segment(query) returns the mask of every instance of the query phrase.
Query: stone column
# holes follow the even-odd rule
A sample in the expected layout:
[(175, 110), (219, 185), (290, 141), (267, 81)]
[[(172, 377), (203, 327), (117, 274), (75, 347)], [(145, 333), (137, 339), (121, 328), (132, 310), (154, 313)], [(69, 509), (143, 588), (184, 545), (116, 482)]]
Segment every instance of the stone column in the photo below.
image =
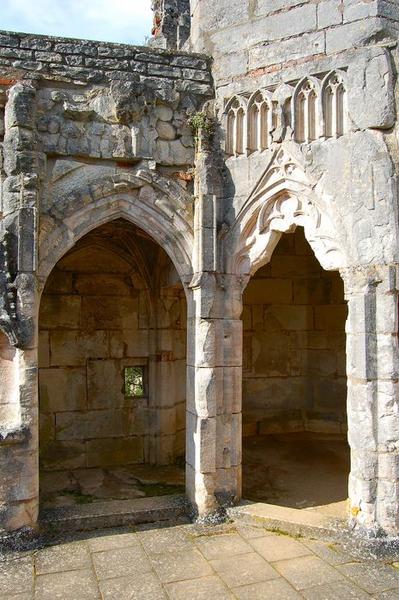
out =
[(241, 284), (226, 276), (204, 273), (192, 286), (192, 297), (189, 326), (187, 425), (187, 474), (188, 494), (200, 517), (205, 517), (225, 506), (235, 502), (241, 497), (241, 375), (242, 353)]
[[(190, 286), (190, 296), (188, 300), (188, 357), (187, 414), (187, 493), (201, 519), (219, 510), (220, 506), (240, 496), (241, 481), (240, 470), (241, 425), (240, 406), (241, 325), (240, 316), (241, 288), (234, 287), (236, 282), (222, 274), (218, 249), (218, 211), (223, 193), (217, 161), (208, 144), (200, 136), (196, 160), (196, 198), (194, 224), (195, 241), (194, 258), (194, 276)], [(233, 298), (238, 298), (239, 308)], [(234, 395), (238, 389), (238, 400)]]
[(216, 475), (216, 413), (217, 399), (223, 394), (223, 370), (221, 366), (221, 355), (220, 332), (221, 320), (217, 318), (213, 310), (214, 300), (216, 293), (216, 274), (204, 273), (192, 282), (191, 295), (188, 305), (187, 391), (187, 412), (186, 477), (187, 493), (199, 517), (204, 517), (216, 511), (218, 507), (215, 495)]
[(37, 327), (38, 299), (36, 279), (37, 234), (39, 175), (43, 163), (37, 149), (35, 122), (36, 87), (28, 82), (19, 82), (9, 89), (5, 111), (5, 134), (3, 146), (3, 212), (0, 226), (2, 270), (6, 271), (6, 281), (3, 285), (0, 318), (0, 328), (4, 330), (14, 347), (18, 357), (17, 408), (14, 412), (15, 420), (2, 424), (0, 440), (0, 527), (10, 530), (35, 525), (38, 514), (38, 413), (37, 388)]
[(348, 302), (347, 341), (348, 409), (348, 437), (351, 450), (351, 471), (349, 480), (350, 524), (359, 530), (371, 535), (388, 534), (398, 534), (399, 488), (399, 405), (398, 382), (399, 367), (398, 346), (398, 317), (397, 272), (394, 266), (373, 266), (349, 269), (342, 273), (345, 283), (346, 298)]

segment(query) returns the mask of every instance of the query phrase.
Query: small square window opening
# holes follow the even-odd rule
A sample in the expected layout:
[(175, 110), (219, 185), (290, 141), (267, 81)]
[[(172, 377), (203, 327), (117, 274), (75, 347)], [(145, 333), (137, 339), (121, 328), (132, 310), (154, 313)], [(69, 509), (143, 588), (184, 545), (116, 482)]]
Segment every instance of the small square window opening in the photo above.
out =
[(136, 398), (140, 398), (145, 396), (145, 379), (144, 374), (145, 368), (141, 366), (137, 366), (133, 367), (124, 367), (124, 393), (125, 397)]

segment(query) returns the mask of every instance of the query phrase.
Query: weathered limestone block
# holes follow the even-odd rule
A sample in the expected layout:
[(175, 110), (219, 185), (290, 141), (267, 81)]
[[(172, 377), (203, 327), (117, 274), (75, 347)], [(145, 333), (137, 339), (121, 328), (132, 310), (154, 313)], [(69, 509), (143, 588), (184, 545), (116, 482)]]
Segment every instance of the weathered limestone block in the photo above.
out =
[(112, 408), (111, 410), (97, 410), (95, 414), (89, 411), (85, 413), (73, 412), (62, 412), (57, 414), (56, 439), (60, 441), (93, 439), (97, 440), (109, 438), (126, 438), (130, 432), (130, 411), (126, 409), (117, 410), (119, 409)]
[(87, 467), (121, 466), (129, 464), (141, 464), (144, 460), (144, 454), (143, 441), (142, 437), (125, 437), (123, 438), (94, 440), (87, 442)]
[(79, 296), (56, 295), (48, 297), (40, 313), (41, 324), (44, 329), (60, 327), (70, 329), (76, 329), (80, 327), (81, 315), (81, 299)]
[[(273, 282), (250, 281), (244, 311), (244, 366), (242, 346), (242, 292), (249, 277), (271, 257), (281, 233), (302, 227), (322, 266), (342, 270), (349, 309), (347, 324), (348, 416), (351, 451), (350, 501), (352, 525), (377, 533), (398, 534), (398, 311), (395, 266), (398, 260), (397, 159), (395, 84), (398, 13), (392, 2), (346, 0), (338, 11), (337, 2), (286, 0), (191, 2), (191, 33), (188, 0), (155, 0), (154, 44), (175, 51), (1, 32), (0, 37), (1, 86), (0, 97), (0, 326), (7, 336), (0, 334), (0, 497), (1, 525), (12, 529), (36, 524), (38, 504), (38, 471), (37, 324), (41, 324), (40, 340), (42, 468), (52, 470), (112, 466), (145, 462), (168, 464), (182, 453), (184, 429), (186, 313), (182, 285), (188, 297), (187, 450), (187, 494), (201, 518), (241, 496), (241, 387), (250, 404), (245, 420), (246, 433), (301, 430), (343, 432), (345, 374), (342, 328), (346, 315), (338, 282), (321, 278), (319, 266), (309, 265), (304, 247), (291, 261), (280, 255), (261, 275)], [(55, 263), (90, 231), (115, 218), (130, 221), (142, 230), (139, 247), (131, 249), (131, 235), (103, 235), (96, 245), (119, 244), (116, 254), (100, 251), (94, 260), (84, 248), (79, 258), (91, 272), (57, 272), (47, 286), (48, 301), (38, 318), (38, 295)], [(251, 112), (236, 116), (235, 135), (241, 156), (224, 157), (225, 103), (236, 94), (248, 108), (256, 90), (265, 90), (272, 97), (266, 143), (250, 126)], [(147, 370), (149, 397), (127, 398), (124, 390), (123, 369), (134, 364)], [(296, 101), (314, 85), (317, 101), (303, 137)], [(342, 131), (328, 120), (339, 119), (326, 89), (342, 82)], [(199, 111), (218, 118), (207, 131), (192, 132), (187, 119)], [(153, 239), (173, 258), (175, 274), (153, 256), (148, 237)], [(157, 265), (136, 268), (120, 257), (122, 248)], [(179, 51), (188, 45), (213, 57)], [(307, 389), (314, 401), (297, 408)], [(216, 106), (203, 104), (214, 96), (212, 75), (216, 83)], [(64, 264), (73, 266), (72, 252)], [(150, 298), (156, 286), (159, 299)]]
[(187, 417), (188, 421), (188, 428), (193, 432), (193, 436), (188, 437), (186, 451), (186, 460), (188, 464), (201, 474), (214, 473), (216, 466), (216, 418), (201, 418), (188, 413)]
[(187, 366), (187, 381), (188, 379), (187, 389), (188, 393), (187, 398), (187, 410), (194, 415), (197, 415), (202, 418), (208, 418), (216, 416), (218, 400), (223, 394), (223, 368), (201, 367)]
[(51, 361), (51, 365), (58, 366), (83, 366), (86, 362), (86, 356), (90, 356), (94, 358), (108, 358), (107, 332), (103, 330), (83, 333), (79, 331), (59, 331), (53, 330), (50, 335)]
[(170, 141), (175, 139), (176, 137), (176, 131), (174, 127), (170, 123), (163, 121), (159, 121), (156, 127), (157, 132), (159, 136), (161, 139)]
[(348, 70), (349, 111), (352, 122), (359, 129), (375, 128), (388, 129), (395, 123), (396, 117), (392, 65), (390, 55), (386, 49), (371, 49), (359, 54), (357, 60), (352, 61)]
[(45, 452), (43, 456), (40, 460), (42, 469), (49, 471), (57, 471), (61, 469), (73, 469), (84, 468), (87, 466), (85, 450), (86, 452), (86, 446), (85, 442), (65, 441), (66, 442), (56, 441), (51, 441), (45, 445)]
[(49, 413), (78, 410), (83, 410), (87, 407), (86, 390), (86, 374), (84, 368), (58, 369), (53, 368), (49, 369), (41, 368), (39, 381), (40, 409), (42, 413)]
[[(269, 41), (265, 43), (259, 43), (249, 48), (249, 57), (248, 68), (250, 71), (266, 67), (270, 65), (283, 63), (289, 61), (299, 60), (310, 55), (319, 54), (325, 52), (325, 38), (324, 33), (320, 32), (314, 33), (307, 33), (281, 41)], [(321, 19), (320, 14), (324, 3), (320, 3), (318, 8), (319, 20)], [(335, 10), (338, 11), (334, 0), (330, 0), (330, 3), (334, 5)], [(239, 56), (239, 63), (242, 64), (242, 60)], [(221, 65), (219, 70), (223, 70), (223, 65)]]

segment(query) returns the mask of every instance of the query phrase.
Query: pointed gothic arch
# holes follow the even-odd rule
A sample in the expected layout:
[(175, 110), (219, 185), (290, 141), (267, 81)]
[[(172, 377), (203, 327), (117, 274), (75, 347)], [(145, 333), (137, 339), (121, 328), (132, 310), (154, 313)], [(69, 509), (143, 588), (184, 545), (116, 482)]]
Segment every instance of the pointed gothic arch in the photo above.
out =
[(119, 218), (123, 218), (140, 228), (157, 241), (171, 259), (184, 285), (192, 278), (192, 257), (194, 237), (191, 219), (191, 198), (178, 184), (146, 169), (139, 169), (134, 172), (117, 172), (104, 168), (81, 165), (55, 181), (52, 192), (52, 207), (50, 213), (53, 218), (47, 217), (41, 223), (39, 250), (39, 278), (44, 282), (58, 260), (80, 239), (86, 234), (101, 225)]
[(337, 236), (332, 222), (328, 215), (325, 204), (314, 192), (314, 183), (310, 181), (298, 159), (283, 147), (275, 152), (267, 168), (246, 201), (237, 218), (229, 235), (235, 250), (228, 259), (227, 271), (247, 279), (261, 266), (268, 262), (282, 233), (294, 231), (297, 226), (303, 226), (307, 239), (322, 267), (327, 270), (337, 270), (346, 266), (344, 254), (337, 241)]

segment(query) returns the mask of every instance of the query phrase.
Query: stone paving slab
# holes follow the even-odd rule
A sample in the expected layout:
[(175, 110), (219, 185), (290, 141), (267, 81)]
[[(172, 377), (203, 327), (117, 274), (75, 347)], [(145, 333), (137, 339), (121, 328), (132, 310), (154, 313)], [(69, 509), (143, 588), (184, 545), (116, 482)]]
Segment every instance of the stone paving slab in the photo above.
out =
[(335, 583), (318, 586), (307, 590), (306, 589), (302, 591), (303, 596), (308, 600), (365, 600), (370, 599), (370, 595), (360, 589), (351, 583), (347, 582), (333, 582)]
[(141, 547), (129, 546), (129, 547), (93, 553), (92, 558), (96, 574), (99, 580), (105, 579), (145, 573), (151, 571), (151, 565), (146, 555)]
[(84, 570), (72, 571), (57, 573), (51, 573), (37, 576), (35, 583), (35, 591), (34, 600), (69, 600), (73, 599), (80, 600), (97, 600), (100, 596), (96, 579), (92, 570), (88, 569)]
[(274, 566), (278, 572), (290, 582), (295, 589), (300, 590), (313, 587), (327, 583), (338, 581), (343, 579), (342, 575), (335, 569), (331, 566), (324, 562), (320, 558), (313, 556), (304, 556), (306, 557), (294, 558), (274, 563)]
[(134, 597), (134, 600), (160, 600), (167, 599), (167, 596), (163, 589), (162, 585), (158, 578), (152, 571), (148, 573), (142, 573), (138, 578), (137, 575), (111, 579), (100, 582), (100, 589), (103, 600), (130, 600)]
[(194, 579), (214, 574), (211, 567), (198, 550), (194, 549), (189, 551), (174, 553), (169, 553), (155, 556), (152, 560), (153, 566), (156, 572), (163, 583)]
[(311, 555), (312, 551), (303, 544), (287, 536), (268, 536), (266, 537), (258, 538), (251, 540), (251, 544), (255, 550), (269, 562), (274, 562), (298, 557), (302, 556)]
[(229, 587), (236, 587), (240, 585), (245, 585), (269, 580), (279, 576), (275, 569), (260, 556), (254, 552), (242, 555), (235, 557), (226, 556), (222, 559), (210, 561), (211, 565)]
[(399, 598), (399, 591), (397, 590), (390, 590), (392, 591), (387, 591), (375, 597), (376, 600), (398, 600)]
[(399, 589), (399, 570), (390, 566), (374, 561), (370, 561), (361, 563), (360, 562), (341, 565), (337, 567), (341, 572), (355, 583), (359, 587), (372, 594), (377, 594), (393, 588)]
[(230, 591), (225, 587), (218, 577), (214, 576), (209, 576), (203, 578), (166, 584), (166, 589), (169, 596), (175, 600), (188, 600), (192, 599), (201, 600), (232, 600), (234, 597)]
[(274, 600), (300, 600), (304, 597), (292, 588), (288, 582), (281, 578), (280, 578), (269, 581), (245, 586), (241, 586), (234, 589), (235, 596), (240, 600), (263, 600), (267, 599)]
[(193, 543), (191, 537), (189, 536), (188, 529), (184, 529), (176, 527), (172, 528), (162, 528), (152, 527), (146, 530), (143, 530), (137, 533), (137, 538), (141, 543), (148, 554), (158, 554), (191, 550), (193, 547)]
[(262, 526), (238, 522), (214, 526), (183, 524), (157, 525), (77, 534), (74, 539), (61, 539), (44, 548), (18, 554), (0, 555), (0, 600), (297, 600), (399, 600), (399, 563), (390, 564), (373, 560), (360, 560), (349, 553), (340, 543), (291, 537), (268, 531)]
[(243, 539), (238, 533), (228, 533), (230, 534), (210, 537), (202, 537), (197, 539), (196, 542), (198, 548), (207, 560), (218, 559), (221, 557), (228, 557), (240, 554), (247, 554), (253, 551), (252, 547), (246, 542)]
[(49, 547), (39, 552), (35, 558), (35, 571), (38, 576), (43, 574), (66, 571), (70, 571), (87, 568), (90, 556), (89, 549), (86, 544), (76, 543)]
[(19, 560), (8, 561), (5, 563), (0, 563), (0, 597), (13, 594), (28, 593), (33, 591), (34, 579), (34, 574), (33, 557), (24, 558), (24, 557)]

